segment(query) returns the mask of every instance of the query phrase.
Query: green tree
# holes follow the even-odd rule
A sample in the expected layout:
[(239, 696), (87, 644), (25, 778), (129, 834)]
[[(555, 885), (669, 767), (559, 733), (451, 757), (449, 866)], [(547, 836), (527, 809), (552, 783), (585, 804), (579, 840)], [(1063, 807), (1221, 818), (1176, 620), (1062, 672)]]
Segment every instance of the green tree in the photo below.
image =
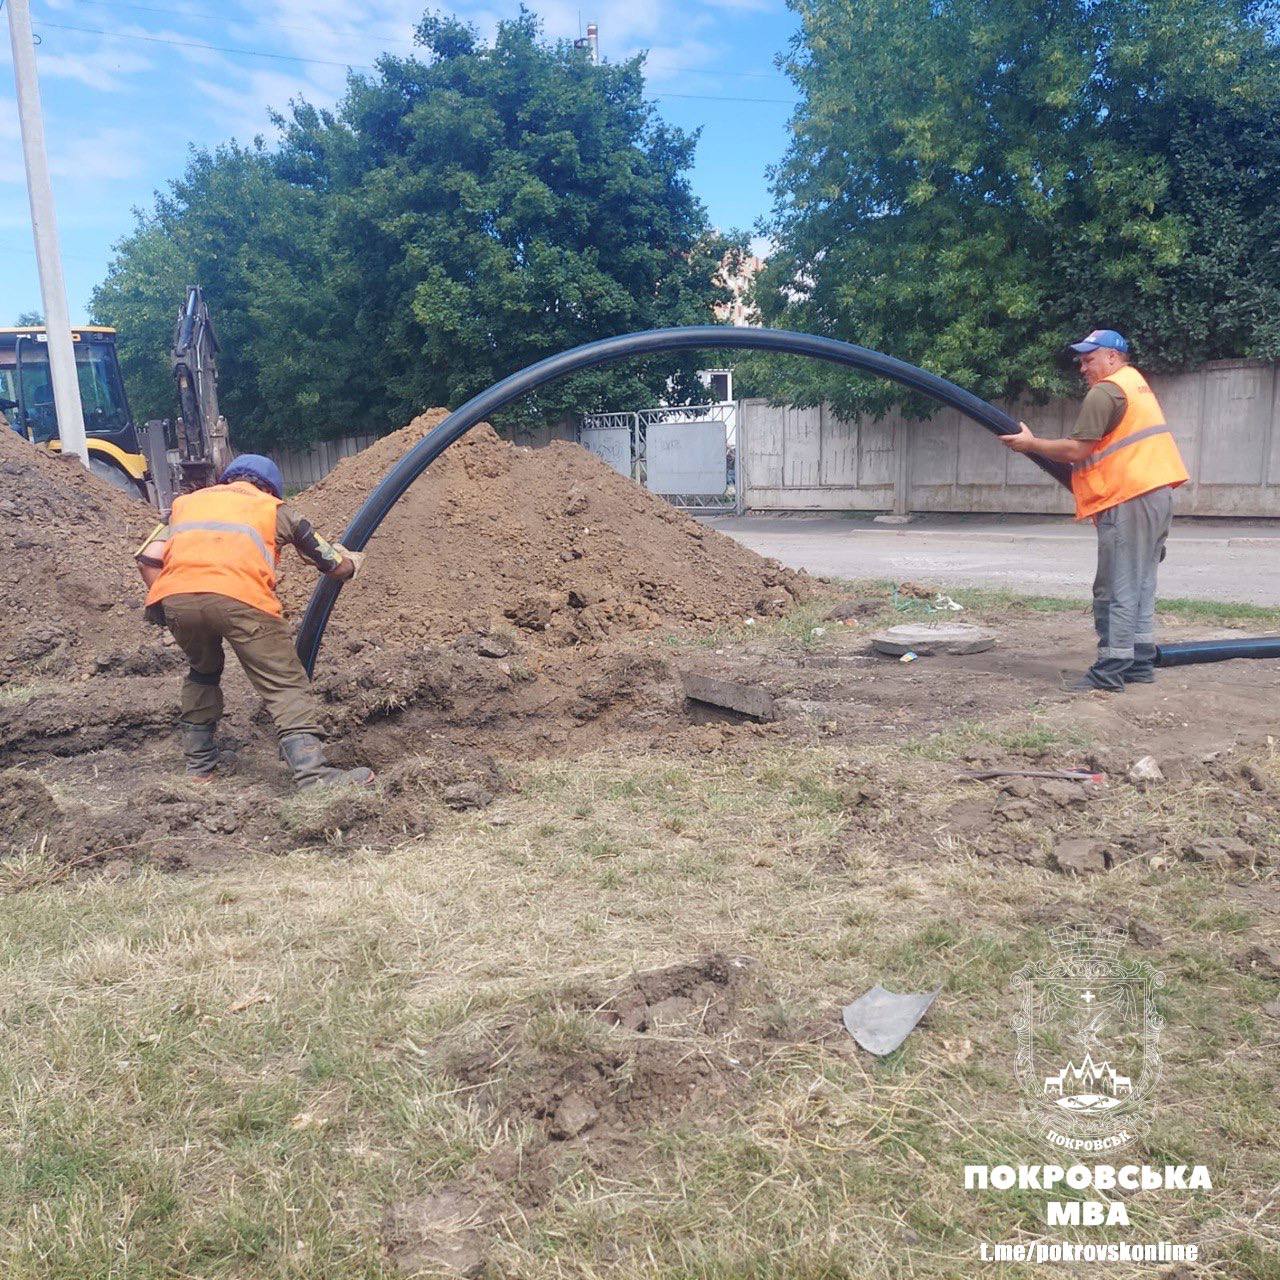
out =
[[(1045, 397), (1075, 384), (1062, 358), (1063, 343), (1098, 325), (1129, 334), (1145, 367), (1165, 370), (1223, 356), (1280, 356), (1280, 68), (1273, 6), (1223, 0), (835, 0), (789, 0), (802, 20), (787, 66), (802, 94), (790, 150), (776, 170), (772, 233), (778, 245), (757, 291), (766, 322), (843, 337), (925, 366), (989, 398), (1024, 393)], [(809, 402), (827, 395), (846, 411), (884, 409), (901, 392), (786, 364), (773, 369), (769, 391)]]
[[(319, 218), (308, 195), (279, 180), (272, 157), (260, 143), (246, 149), (232, 144), (210, 152), (194, 151), (182, 179), (174, 181), (121, 245), (104, 281), (95, 291), (90, 305), (95, 319), (117, 327), (120, 361), (137, 418), (173, 416), (177, 403), (168, 358), (188, 283), (202, 284), (219, 340), (220, 397), (239, 442), (270, 437), (279, 409), (303, 421), (306, 389), (299, 388), (288, 401), (265, 402), (281, 368), (291, 368), (295, 344), (275, 347), (289, 290), (305, 293), (306, 282), (319, 285)], [(310, 319), (295, 306), (287, 315), (301, 327)]]
[(44, 324), (44, 316), (39, 310), (29, 310), (21, 313), (15, 322), (15, 327), (40, 326)]
[[(521, 366), (581, 342), (634, 329), (707, 321), (723, 293), (712, 278), (730, 243), (713, 232), (687, 181), (696, 138), (664, 126), (645, 101), (641, 61), (594, 67), (568, 44), (548, 45), (529, 13), (500, 25), (492, 46), (455, 20), (427, 16), (417, 32), (426, 57), (382, 57), (376, 76), (352, 77), (344, 100), (332, 111), (294, 102), (277, 145), (195, 152), (187, 171), (123, 243), (93, 302), (94, 315), (119, 327), (126, 372), (148, 414), (168, 405), (166, 360), (173, 317), (189, 280), (203, 284), (220, 338), (223, 402), (238, 441), (299, 441), (348, 431), (389, 430), (433, 404), (455, 404)], [(687, 382), (694, 362), (653, 361), (643, 367), (596, 371), (555, 386), (516, 410), (524, 418), (651, 401), (671, 377)]]

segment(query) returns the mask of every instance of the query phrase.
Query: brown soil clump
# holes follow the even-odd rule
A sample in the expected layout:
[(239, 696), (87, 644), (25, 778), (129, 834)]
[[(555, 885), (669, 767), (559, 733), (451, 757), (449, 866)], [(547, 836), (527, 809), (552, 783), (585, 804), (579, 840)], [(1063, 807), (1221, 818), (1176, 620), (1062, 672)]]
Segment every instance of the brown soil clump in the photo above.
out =
[[(780, 567), (674, 509), (575, 444), (558, 442), (537, 450), (512, 446), (482, 423), (438, 459), (393, 509), (371, 542), (365, 570), (336, 606), (326, 643), (340, 653), (345, 642), (387, 642), (402, 645), (514, 632), (542, 647), (560, 647), (680, 625), (706, 626), (749, 616), (778, 615), (809, 593), (805, 575)], [(434, 409), (339, 465), (329, 476), (294, 499), (294, 505), (329, 535), (336, 538), (386, 471), (447, 415)], [(311, 577), (291, 571), (282, 592), (293, 609), (300, 612), (313, 585)]]
[[(530, 1016), (509, 1016), (482, 1033), (482, 1043), (442, 1051), (442, 1075), (463, 1087), (495, 1127), (495, 1146), (465, 1186), (466, 1194), (495, 1207), (495, 1198), (518, 1207), (521, 1216), (544, 1205), (580, 1161), (600, 1170), (621, 1171), (646, 1159), (650, 1130), (679, 1116), (688, 1124), (709, 1123), (741, 1104), (750, 1090), (751, 1070), (784, 1035), (784, 1030), (761, 1016), (769, 997), (754, 962), (715, 954), (638, 975), (607, 991), (584, 987), (566, 991), (555, 1009)], [(527, 1132), (518, 1148), (508, 1144), (511, 1133)]]
[(152, 510), (90, 474), (77, 460), (62, 458), (6, 429), (0, 432), (0, 554), (9, 568), (0, 580), (0, 685), (55, 670), (62, 679), (69, 673), (88, 674), (130, 661), (138, 666), (140, 646), (150, 649), (160, 646), (148, 636), (141, 619), (142, 586), (130, 556), (157, 518)]
[(780, 1017), (755, 962), (717, 953), (633, 976), (604, 990), (584, 984), (564, 991), (553, 1009), (523, 1016), (512, 1013), (483, 1033), (481, 1044), (443, 1049), (439, 1061), (442, 1078), (460, 1085), (493, 1128), (494, 1144), (462, 1174), (388, 1208), (381, 1228), (384, 1255), (393, 1268), (408, 1273), (424, 1267), (465, 1275), (495, 1275), (494, 1238), (504, 1233), (522, 1234), (585, 1167), (617, 1177), (653, 1162), (653, 1133), (675, 1120), (692, 1128), (721, 1122), (749, 1100), (754, 1072), (779, 1045), (813, 1038), (813, 1027), (790, 1027)]
[(512, 1024), (498, 1030), (493, 1043), (452, 1059), (447, 1073), (477, 1090), (476, 1099), (502, 1117), (532, 1120), (551, 1143), (634, 1139), (643, 1127), (678, 1114), (697, 1101), (714, 1110), (715, 1100), (737, 1093), (749, 1077), (744, 1067), (758, 1058), (766, 1034), (754, 1023), (749, 1007), (761, 998), (758, 976), (750, 962), (716, 954), (658, 971), (637, 975), (613, 996), (585, 990), (569, 994), (569, 1004), (574, 1010), (615, 1030), (596, 1045), (546, 1043), (529, 1023)]

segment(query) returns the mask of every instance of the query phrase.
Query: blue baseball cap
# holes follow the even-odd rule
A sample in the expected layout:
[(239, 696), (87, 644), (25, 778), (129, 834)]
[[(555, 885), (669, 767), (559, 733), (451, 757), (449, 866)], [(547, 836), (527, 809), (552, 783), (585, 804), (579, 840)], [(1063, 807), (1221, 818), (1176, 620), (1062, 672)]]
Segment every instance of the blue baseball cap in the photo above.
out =
[(1080, 354), (1086, 354), (1101, 348), (1108, 348), (1127, 354), (1129, 350), (1129, 343), (1121, 334), (1113, 330), (1103, 329), (1091, 331), (1082, 341), (1070, 345), (1070, 350)]

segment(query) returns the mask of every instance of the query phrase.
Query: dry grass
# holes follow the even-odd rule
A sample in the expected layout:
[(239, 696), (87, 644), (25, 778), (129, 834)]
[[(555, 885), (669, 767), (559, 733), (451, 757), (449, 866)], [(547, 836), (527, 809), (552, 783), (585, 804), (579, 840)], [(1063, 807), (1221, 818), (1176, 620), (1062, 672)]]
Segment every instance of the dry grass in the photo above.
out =
[[(391, 1274), (379, 1238), (386, 1207), (473, 1172), (492, 1151), (534, 1145), (531, 1122), (490, 1112), (440, 1066), (443, 1052), (496, 1025), (518, 1025), (528, 1050), (553, 1055), (598, 1051), (611, 1034), (574, 1006), (568, 994), (715, 951), (753, 957), (766, 992), (754, 1014), (781, 1028), (828, 1028), (832, 1035), (779, 1034), (728, 1102), (636, 1130), (621, 1161), (575, 1161), (537, 1207), (512, 1198), (486, 1240), (493, 1275), (531, 1280), (971, 1277), (978, 1239), (1029, 1240), (1043, 1233), (1043, 1195), (965, 1192), (964, 1164), (1049, 1160), (1016, 1117), (1010, 975), (1044, 948), (1047, 927), (1062, 915), (1137, 916), (1162, 934), (1148, 958), (1165, 972), (1165, 1083), (1144, 1160), (1208, 1164), (1215, 1190), (1134, 1197), (1132, 1238), (1199, 1241), (1210, 1259), (1195, 1275), (1267, 1280), (1280, 1276), (1278, 1021), (1262, 1011), (1280, 984), (1237, 967), (1239, 956), (1274, 930), (1276, 885), (1265, 870), (1224, 892), (1225, 874), (1183, 862), (1160, 871), (1142, 857), (1085, 882), (982, 854), (982, 840), (941, 835), (940, 815), (969, 792), (944, 761), (974, 742), (1020, 751), (1069, 747), (1030, 717), (1021, 725), (959, 727), (954, 738), (860, 752), (756, 746), (743, 756), (599, 755), (523, 765), (517, 792), (482, 813), (447, 816), (432, 839), (385, 856), (293, 856), (202, 878), (156, 874), (56, 884), (0, 900), (0, 993), (5, 1013), (0, 1071), (9, 1105), (0, 1116), (0, 1272), (9, 1280), (371, 1280)], [(1239, 802), (1229, 785), (1205, 779), (1174, 789), (1115, 787), (1091, 819), (1104, 835), (1154, 829), (1171, 843), (1219, 829)], [(898, 990), (944, 985), (938, 1004), (899, 1052), (880, 1062), (860, 1052), (839, 1032), (839, 1006), (879, 981)], [(725, 1056), (731, 1040), (691, 1039), (688, 1052)], [(1259, 847), (1280, 848), (1269, 817), (1255, 832)], [(1132, 1280), (1152, 1270), (1115, 1265), (1106, 1274)], [(990, 1276), (1024, 1275), (1016, 1266), (989, 1265)], [(1116, 1238), (1103, 1231), (1065, 1233), (1081, 1240)]]
[(48, 694), (60, 691), (64, 687), (54, 681), (42, 680), (34, 680), (20, 683), (11, 683), (0, 686), (0, 709), (18, 707)]

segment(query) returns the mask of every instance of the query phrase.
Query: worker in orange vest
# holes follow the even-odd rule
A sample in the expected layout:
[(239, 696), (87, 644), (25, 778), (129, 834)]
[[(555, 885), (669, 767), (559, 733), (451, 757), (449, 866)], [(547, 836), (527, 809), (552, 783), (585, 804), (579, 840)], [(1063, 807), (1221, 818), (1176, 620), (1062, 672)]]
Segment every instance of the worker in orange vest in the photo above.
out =
[(1034, 453), (1070, 464), (1077, 519), (1092, 518), (1097, 530), (1098, 558), (1092, 607), (1098, 639), (1097, 661), (1071, 687), (1074, 692), (1096, 689), (1120, 693), (1127, 684), (1154, 683), (1156, 586), (1158, 565), (1164, 559), (1172, 512), (1172, 490), (1190, 478), (1158, 401), (1142, 374), (1129, 361), (1129, 343), (1118, 331), (1095, 330), (1071, 346), (1088, 389), (1070, 438), (1036, 438), (1023, 422), (1018, 433), (999, 439), (1017, 453)]
[(199, 782), (213, 778), (220, 756), (214, 737), (224, 707), (220, 683), (224, 665), (224, 639), (232, 648), (275, 723), (282, 753), (300, 787), (341, 782), (368, 784), (374, 775), (366, 768), (341, 770), (326, 763), (317, 702), (285, 625), (274, 578), (281, 547), (289, 543), (319, 571), (340, 581), (356, 576), (364, 555), (328, 543), (282, 501), (283, 477), (277, 464), (263, 455), (238, 456), (225, 470), (218, 484), (175, 498), (168, 524), (156, 528), (135, 557), (147, 588), (147, 617), (167, 626), (191, 664), (181, 690), (180, 729), (188, 777)]

